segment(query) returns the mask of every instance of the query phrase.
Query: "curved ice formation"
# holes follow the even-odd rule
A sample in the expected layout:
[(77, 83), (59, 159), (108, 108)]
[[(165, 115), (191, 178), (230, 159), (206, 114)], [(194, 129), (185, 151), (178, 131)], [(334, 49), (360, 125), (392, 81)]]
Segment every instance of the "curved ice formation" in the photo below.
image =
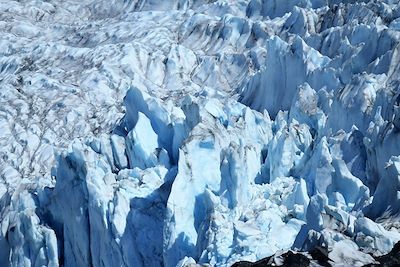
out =
[(311, 251), (316, 248), (323, 249), (332, 264), (359, 266), (375, 261), (373, 257), (388, 253), (400, 238), (400, 64), (400, 6), (398, 1), (279, 0), (157, 1), (111, 0), (26, 1), (0, 1), (0, 95), (0, 266), (189, 266), (193, 264), (208, 264), (212, 266), (229, 266), (238, 261), (254, 261), (289, 250)]

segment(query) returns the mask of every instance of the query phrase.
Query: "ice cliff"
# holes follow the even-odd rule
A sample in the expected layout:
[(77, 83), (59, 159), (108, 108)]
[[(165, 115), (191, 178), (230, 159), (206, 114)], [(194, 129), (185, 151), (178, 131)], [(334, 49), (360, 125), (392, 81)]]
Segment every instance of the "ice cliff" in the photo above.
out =
[(27, 0), (23, 1), (0, 1), (0, 246), (0, 266), (153, 266), (180, 267), (194, 265), (229, 266), (239, 261), (255, 261), (290, 250), (305, 252), (321, 249), (332, 265), (362, 266), (389, 252), (400, 239), (400, 7), (398, 1), (280, 0), (175, 0), (101, 0), (61, 1)]

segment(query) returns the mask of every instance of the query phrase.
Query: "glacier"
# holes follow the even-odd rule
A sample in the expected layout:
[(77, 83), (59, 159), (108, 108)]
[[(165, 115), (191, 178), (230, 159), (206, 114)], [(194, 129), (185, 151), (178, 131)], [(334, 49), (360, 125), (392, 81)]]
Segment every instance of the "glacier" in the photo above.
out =
[(400, 5), (396, 0), (373, 1), (333, 0), (192, 0), (77, 0), (0, 1), (0, 187), (0, 266), (10, 267), (29, 266), (231, 266), (238, 262), (255, 262), (270, 257), (280, 266), (283, 253), (303, 255), (311, 266), (321, 265), (311, 252), (319, 250), (332, 266), (360, 266), (379, 263), (400, 240)]

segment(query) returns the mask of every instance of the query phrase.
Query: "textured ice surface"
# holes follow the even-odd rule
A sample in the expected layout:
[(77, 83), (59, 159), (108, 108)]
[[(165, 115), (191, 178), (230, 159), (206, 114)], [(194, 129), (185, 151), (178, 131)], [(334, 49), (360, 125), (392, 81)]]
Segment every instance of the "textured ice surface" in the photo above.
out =
[(0, 266), (188, 266), (199, 263), (214, 266), (228, 266), (240, 260), (255, 261), (289, 249), (306, 251), (323, 247), (332, 264), (358, 266), (375, 261), (368, 253), (378, 256), (387, 253), (400, 238), (400, 6), (397, 1), (279, 0), (160, 1), (152, 0), (0, 1), (0, 241)]

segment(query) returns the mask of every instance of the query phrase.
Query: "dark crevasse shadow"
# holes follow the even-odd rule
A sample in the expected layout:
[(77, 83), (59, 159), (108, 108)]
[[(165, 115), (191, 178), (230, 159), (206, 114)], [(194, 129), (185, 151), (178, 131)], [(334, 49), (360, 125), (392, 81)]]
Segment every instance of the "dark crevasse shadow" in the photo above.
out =
[(165, 178), (165, 183), (144, 198), (138, 197), (130, 199), (130, 210), (127, 216), (126, 227), (125, 231), (122, 236), (120, 242), (123, 258), (125, 262), (128, 266), (146, 266), (153, 267), (164, 266), (163, 253), (163, 238), (164, 222), (165, 218), (167, 201), (171, 190), (172, 183), (177, 173), (176, 168), (170, 169)]

